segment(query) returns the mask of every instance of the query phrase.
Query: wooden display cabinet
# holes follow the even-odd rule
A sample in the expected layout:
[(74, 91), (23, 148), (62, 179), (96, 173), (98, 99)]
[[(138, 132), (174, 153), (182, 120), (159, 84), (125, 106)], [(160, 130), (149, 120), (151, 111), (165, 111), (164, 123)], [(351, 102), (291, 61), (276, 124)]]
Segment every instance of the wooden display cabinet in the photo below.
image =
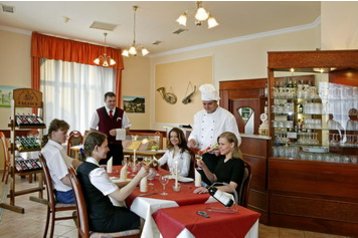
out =
[[(358, 50), (343, 50), (340, 51), (268, 52), (269, 106), (270, 135), (272, 139), (272, 152), (268, 162), (269, 225), (284, 227), (350, 236), (358, 236), (358, 184), (354, 181), (358, 181), (358, 124), (356, 111), (358, 104)], [(300, 78), (310, 78), (302, 81)], [(282, 105), (283, 109), (278, 107)]]

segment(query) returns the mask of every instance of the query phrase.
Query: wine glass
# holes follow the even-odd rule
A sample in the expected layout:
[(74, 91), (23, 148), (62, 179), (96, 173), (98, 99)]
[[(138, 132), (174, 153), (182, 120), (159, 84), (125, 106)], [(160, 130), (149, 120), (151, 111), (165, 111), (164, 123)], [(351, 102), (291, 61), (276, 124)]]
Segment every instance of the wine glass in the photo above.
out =
[(161, 175), (159, 178), (159, 180), (163, 187), (163, 192), (161, 193), (160, 194), (164, 196), (168, 195), (168, 193), (164, 190), (166, 189), (166, 185), (169, 181), (169, 179), (167, 175)]
[[(202, 160), (203, 159), (202, 156), (198, 155), (195, 155), (195, 159), (198, 161)], [(196, 166), (197, 171), (198, 170), (202, 170), (202, 168), (198, 166)]]

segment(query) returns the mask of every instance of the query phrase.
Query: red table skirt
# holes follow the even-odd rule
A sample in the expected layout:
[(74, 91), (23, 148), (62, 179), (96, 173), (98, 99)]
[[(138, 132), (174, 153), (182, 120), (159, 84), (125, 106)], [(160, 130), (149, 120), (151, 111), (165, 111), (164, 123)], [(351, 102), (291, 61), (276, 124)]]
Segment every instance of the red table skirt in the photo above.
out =
[[(212, 207), (226, 209), (220, 204), (217, 203), (213, 204), (199, 204), (180, 207), (161, 209), (154, 213), (153, 217), (160, 231), (164, 238), (177, 237), (184, 228), (188, 229), (196, 238), (205, 237), (222, 237), (243, 238), (260, 216), (260, 214), (240, 206), (235, 206), (238, 212), (232, 214), (230, 213), (224, 213), (210, 212), (205, 209)], [(206, 211), (211, 218), (205, 218), (201, 216), (197, 215), (197, 211)]]

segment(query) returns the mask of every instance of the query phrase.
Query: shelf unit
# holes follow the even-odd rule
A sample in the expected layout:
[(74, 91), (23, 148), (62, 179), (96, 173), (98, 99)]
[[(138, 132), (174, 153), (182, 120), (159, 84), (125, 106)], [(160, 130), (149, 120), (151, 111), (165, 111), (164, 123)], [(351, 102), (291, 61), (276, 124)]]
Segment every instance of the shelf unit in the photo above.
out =
[[(30, 166), (38, 168), (32, 169), (17, 169), (16, 164), (16, 160), (17, 156), (20, 152), (25, 153), (35, 152), (40, 150), (40, 148), (34, 149), (21, 149), (21, 152), (17, 147), (15, 142), (17, 133), (24, 130), (38, 130), (40, 136), (42, 134), (41, 131), (46, 127), (45, 124), (31, 125), (30, 124), (26, 125), (18, 124), (16, 121), (17, 110), (21, 108), (30, 108), (34, 111), (37, 111), (38, 116), (41, 118), (43, 113), (42, 93), (39, 91), (27, 88), (22, 88), (18, 89), (13, 89), (13, 99), (11, 103), (11, 114), (9, 126), (10, 128), (10, 142), (11, 162), (10, 175), (11, 177), (10, 192), (8, 196), (10, 199), (10, 203), (1, 203), (0, 206), (3, 208), (20, 213), (24, 213), (26, 211), (22, 207), (15, 205), (15, 197), (26, 194), (38, 192), (38, 197), (31, 196), (30, 200), (39, 202), (43, 203), (43, 189), (44, 191), (43, 182), (42, 167), (34, 165)], [(38, 186), (29, 189), (16, 191), (15, 180), (15, 175), (25, 176), (34, 174), (32, 173), (40, 174)], [(27, 159), (26, 162), (31, 161)]]
[(339, 51), (307, 51), (285, 52), (268, 52), (269, 109), (270, 133), (272, 144), (268, 166), (269, 214), (269, 225), (351, 236), (358, 236), (358, 183), (358, 128), (348, 129), (348, 120), (358, 125), (357, 113), (347, 113), (353, 108), (358, 108), (358, 50), (341, 50)]

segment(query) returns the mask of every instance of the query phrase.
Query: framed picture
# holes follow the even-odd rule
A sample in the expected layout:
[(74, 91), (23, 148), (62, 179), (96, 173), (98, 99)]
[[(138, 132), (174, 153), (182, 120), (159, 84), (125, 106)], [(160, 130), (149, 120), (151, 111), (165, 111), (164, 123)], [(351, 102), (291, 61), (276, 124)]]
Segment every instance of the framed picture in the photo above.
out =
[(123, 96), (123, 99), (124, 111), (130, 113), (145, 113), (145, 99), (144, 97), (136, 96)]
[(17, 87), (11, 86), (4, 86), (0, 85), (0, 107), (10, 107), (11, 100), (13, 96), (12, 94), (13, 90)]

